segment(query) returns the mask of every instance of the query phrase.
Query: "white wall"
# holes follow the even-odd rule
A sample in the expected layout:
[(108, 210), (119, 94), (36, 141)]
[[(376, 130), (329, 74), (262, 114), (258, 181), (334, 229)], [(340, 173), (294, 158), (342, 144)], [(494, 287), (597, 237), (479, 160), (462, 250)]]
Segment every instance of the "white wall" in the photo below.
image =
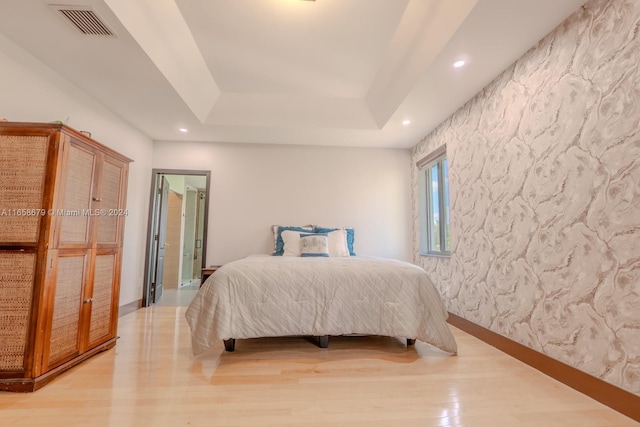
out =
[(409, 150), (295, 146), (281, 145), (155, 142), (153, 156), (153, 168), (165, 169), (211, 170), (207, 255), (207, 265), (220, 264), (255, 253), (272, 253), (273, 244), (270, 225), (302, 225), (310, 223), (326, 226), (346, 226), (355, 228), (355, 250), (358, 255), (380, 256), (410, 261), (412, 256), (411, 225), (410, 158)]
[(134, 160), (130, 166), (127, 199), (128, 217), (126, 217), (120, 305), (141, 299), (142, 290), (149, 196), (151, 175), (151, 161), (153, 145), (150, 139), (68, 81), (38, 61), (0, 33), (0, 116), (13, 121), (46, 122), (57, 120), (67, 121), (68, 125), (76, 129), (90, 131), (94, 139)]

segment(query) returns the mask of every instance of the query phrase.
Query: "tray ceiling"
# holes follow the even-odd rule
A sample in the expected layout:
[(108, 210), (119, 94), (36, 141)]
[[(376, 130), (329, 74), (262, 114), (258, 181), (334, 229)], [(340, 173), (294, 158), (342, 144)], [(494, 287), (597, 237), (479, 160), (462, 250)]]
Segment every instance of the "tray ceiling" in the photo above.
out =
[[(188, 140), (248, 143), (269, 143), (410, 148), (539, 40), (585, 2), (580, 0), (394, 0), (77, 0), (63, 6), (91, 10), (116, 37), (85, 35), (63, 21), (49, 2), (38, 0), (4, 0), (0, 5), (0, 32), (18, 45), (155, 140)], [(462, 58), (466, 66), (456, 69), (451, 64)]]

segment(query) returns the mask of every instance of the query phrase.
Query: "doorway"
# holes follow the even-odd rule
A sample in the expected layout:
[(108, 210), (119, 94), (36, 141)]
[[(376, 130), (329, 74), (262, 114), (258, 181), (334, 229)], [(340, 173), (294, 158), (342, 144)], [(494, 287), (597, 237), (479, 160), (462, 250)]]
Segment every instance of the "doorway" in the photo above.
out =
[(206, 249), (210, 171), (153, 169), (150, 202), (150, 213), (147, 237), (147, 253), (145, 263), (145, 274), (143, 298), (143, 307), (154, 304), (169, 305), (180, 305), (194, 295), (200, 285), (201, 273), (206, 261)]

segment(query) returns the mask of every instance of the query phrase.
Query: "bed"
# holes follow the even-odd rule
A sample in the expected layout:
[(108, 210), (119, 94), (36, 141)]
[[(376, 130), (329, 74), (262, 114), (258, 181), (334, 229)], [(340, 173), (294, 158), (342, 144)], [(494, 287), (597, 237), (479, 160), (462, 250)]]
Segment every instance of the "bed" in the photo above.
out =
[(193, 354), (197, 356), (223, 340), (227, 351), (234, 351), (236, 340), (262, 337), (307, 336), (318, 337), (321, 347), (326, 347), (330, 336), (353, 335), (377, 335), (403, 338), (410, 346), (417, 339), (452, 354), (457, 354), (457, 345), (446, 322), (447, 312), (438, 292), (423, 269), (407, 262), (373, 257), (349, 256), (285, 256), (255, 255), (225, 264), (207, 279), (184, 314), (191, 329)]

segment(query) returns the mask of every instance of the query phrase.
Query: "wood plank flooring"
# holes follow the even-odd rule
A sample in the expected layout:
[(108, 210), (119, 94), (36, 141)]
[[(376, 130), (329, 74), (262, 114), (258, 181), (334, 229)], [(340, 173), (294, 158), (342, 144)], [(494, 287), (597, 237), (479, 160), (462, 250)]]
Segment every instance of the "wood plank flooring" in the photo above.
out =
[(194, 358), (191, 353), (188, 327), (184, 318), (185, 307), (156, 306), (139, 310), (120, 318), (118, 345), (113, 349), (102, 353), (67, 372), (37, 392), (29, 394), (0, 393), (0, 425), (5, 426), (279, 426), (292, 425), (345, 426), (509, 426), (553, 427), (558, 426), (636, 426), (640, 424), (571, 389), (452, 326), (459, 347), (459, 356), (449, 356), (421, 342), (407, 348), (401, 339), (381, 337), (331, 337), (328, 349), (321, 349), (306, 338), (289, 338), (238, 340), (235, 353), (225, 353), (222, 344), (204, 355)]

